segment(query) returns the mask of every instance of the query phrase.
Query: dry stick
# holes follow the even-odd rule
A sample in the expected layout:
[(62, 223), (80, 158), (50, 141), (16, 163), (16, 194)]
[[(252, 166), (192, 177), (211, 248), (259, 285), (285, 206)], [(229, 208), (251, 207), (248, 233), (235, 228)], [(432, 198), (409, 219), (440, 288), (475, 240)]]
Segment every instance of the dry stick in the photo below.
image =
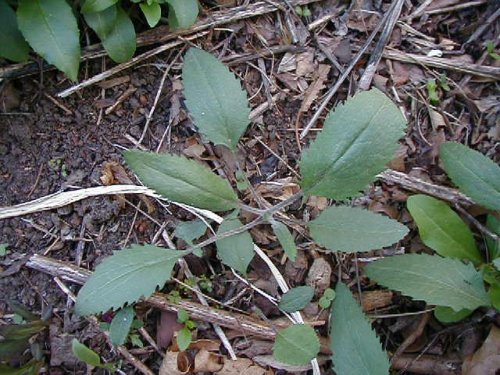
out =
[(393, 361), (398, 357), (402, 355), (408, 347), (414, 343), (422, 334), (428, 322), (432, 315), (431, 311), (423, 314), (416, 328), (403, 342), (399, 347), (392, 357), (391, 361)]
[(473, 1), (459, 4), (447, 7), (438, 8), (436, 9), (426, 10), (424, 13), (428, 15), (444, 13), (446, 13), (450, 12), (482, 5), (488, 2), (490, 0), (476, 0), (478, 1)]
[[(138, 47), (142, 47), (154, 44), (163, 43), (173, 40), (183, 35), (186, 39), (192, 38), (192, 34), (211, 29), (215, 27), (249, 18), (274, 12), (278, 10), (278, 5), (263, 1), (258, 1), (252, 4), (235, 7), (225, 10), (211, 13), (208, 17), (198, 20), (194, 25), (187, 29), (179, 30), (173, 32), (166, 26), (160, 26), (145, 32), (138, 36), (136, 43)], [(5, 78), (14, 78), (25, 75), (36, 74), (40, 71), (37, 63), (32, 62), (11, 65), (5, 68), (0, 68), (0, 79)], [(81, 61), (85, 61), (108, 55), (100, 43), (96, 45), (90, 46), (83, 50)], [(290, 4), (294, 6), (301, 5), (305, 5), (323, 0), (290, 0)], [(50, 69), (54, 68), (47, 64), (43, 69)]]
[(394, 6), (390, 12), (390, 14), (378, 41), (371, 54), (369, 61), (363, 74), (359, 81), (358, 90), (368, 90), (371, 84), (372, 80), (382, 56), (383, 51), (391, 35), (395, 25), (400, 16), (403, 4), (406, 0), (397, 0)]
[(363, 46), (358, 52), (349, 65), (343, 72), (336, 82), (334, 86), (330, 89), (324, 98), (317, 110), (301, 133), (300, 135), (300, 139), (304, 138), (315, 124), (318, 119), (323, 111), (329, 103), (332, 98), (342, 84), (368, 48), (371, 43), (380, 29), (387, 19), (391, 9), (384, 15), (384, 16), (372, 32)]
[(394, 360), (391, 364), (393, 369), (396, 369), (417, 374), (432, 375), (457, 375), (462, 374), (461, 368), (462, 366), (462, 361), (452, 358), (443, 358), (443, 356), (427, 355), (420, 356), (408, 355), (401, 355)]
[(500, 17), (500, 6), (494, 13), (490, 15), (486, 21), (486, 22), (482, 23), (478, 28), (469, 38), (465, 43), (465, 44), (469, 44), (475, 41), (478, 37), (482, 35), (487, 28), (499, 17)]

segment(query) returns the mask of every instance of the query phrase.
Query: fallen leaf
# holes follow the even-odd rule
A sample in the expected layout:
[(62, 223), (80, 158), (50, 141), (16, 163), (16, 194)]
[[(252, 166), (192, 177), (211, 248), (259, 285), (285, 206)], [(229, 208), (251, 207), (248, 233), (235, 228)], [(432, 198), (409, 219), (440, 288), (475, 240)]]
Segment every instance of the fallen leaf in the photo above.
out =
[(157, 331), (156, 340), (157, 344), (160, 348), (164, 348), (168, 347), (171, 343), (175, 332), (176, 332), (183, 328), (183, 324), (179, 323), (177, 320), (177, 313), (162, 311), (160, 318), (157, 324)]
[(467, 357), (464, 361), (462, 367), (462, 375), (496, 375), (500, 369), (500, 328), (498, 328), (493, 324), (488, 336), (481, 347), (471, 356)]
[(326, 289), (330, 287), (332, 270), (330, 265), (323, 257), (317, 257), (313, 262), (309, 270), (306, 280), (306, 285), (313, 287), (315, 290), (315, 296), (321, 296)]
[(201, 349), (196, 355), (194, 359), (194, 373), (209, 372), (219, 372), (223, 367), (225, 362), (224, 357), (208, 351)]
[(173, 352), (170, 351), (166, 352), (159, 370), (159, 375), (182, 375), (186, 374), (190, 371), (191, 367), (188, 355), (184, 352)]

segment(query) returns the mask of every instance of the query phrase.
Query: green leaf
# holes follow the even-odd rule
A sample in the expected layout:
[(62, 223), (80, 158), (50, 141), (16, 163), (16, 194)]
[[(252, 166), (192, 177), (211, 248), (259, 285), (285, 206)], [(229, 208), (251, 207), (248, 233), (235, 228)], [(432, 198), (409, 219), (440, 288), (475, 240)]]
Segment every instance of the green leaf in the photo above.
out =
[(240, 83), (227, 67), (209, 53), (196, 48), (190, 48), (185, 56), (182, 76), (187, 107), (198, 129), (213, 143), (225, 145), (235, 151), (239, 139), (245, 131), (249, 123), (249, 111), (247, 96)]
[(133, 150), (125, 152), (124, 156), (129, 166), (139, 177), (145, 185), (155, 190), (165, 197), (176, 202), (184, 203), (214, 211), (225, 211), (238, 207), (238, 199), (228, 182), (197, 162), (184, 157), (165, 154), (158, 154)]
[(457, 185), (461, 191), (483, 206), (495, 210), (500, 210), (500, 166), (484, 155), (461, 144), (453, 142), (444, 142), (440, 148), (440, 157), (443, 163), (444, 169), (455, 185)]
[(388, 246), (400, 240), (408, 233), (408, 229), (403, 225), (398, 222), (387, 217), (358, 207), (338, 206), (332, 206), (323, 211), (317, 218), (309, 223), (309, 228), (311, 236), (315, 241), (333, 251), (340, 251), (349, 253), (373, 250)]
[(481, 256), (477, 248), (472, 233), (469, 228), (457, 214), (444, 202), (426, 195), (414, 195), (407, 199), (407, 206), (410, 213), (418, 226), (420, 237), (424, 244), (430, 247), (442, 256), (463, 259), (468, 259), (474, 262), (476, 265), (482, 262)]
[(438, 87), (435, 79), (430, 79), (427, 81), (427, 85), (428, 97), (431, 104), (435, 105), (439, 104), (440, 99), (437, 90)]
[(101, 40), (105, 40), (107, 36), (111, 33), (114, 28), (116, 22), (117, 16), (117, 6), (114, 5), (104, 10), (99, 12), (85, 13), (83, 15), (87, 24), (91, 27)]
[(144, 347), (144, 343), (142, 342), (140, 338), (137, 334), (129, 335), (130, 341), (132, 344), (132, 345), (137, 347), (142, 348)]
[(68, 76), (73, 81), (77, 80), (80, 58), (79, 32), (76, 20), (71, 8), (64, 0), (20, 0), (17, 11), (17, 19), (19, 27), (24, 37), (32, 48), (49, 63), (54, 65)]
[(302, 187), (307, 195), (319, 195), (338, 200), (355, 196), (375, 179), (376, 175), (385, 169), (387, 164), (393, 157), (398, 147), (398, 139), (403, 136), (406, 122), (400, 111), (387, 96), (375, 89), (357, 94), (331, 112), (326, 120), (322, 131), (308, 149), (304, 151), (300, 163), (300, 167), (303, 178), (301, 182)]
[(449, 307), (443, 306), (437, 306), (434, 311), (435, 316), (440, 322), (448, 324), (449, 323), (454, 323), (462, 320), (468, 316), (473, 312), (467, 309), (463, 309), (458, 311), (456, 311)]
[(169, 5), (169, 24), (172, 29), (178, 29), (187, 28), (193, 25), (196, 21), (198, 14), (198, 0), (165, 0)]
[(278, 361), (292, 365), (303, 365), (315, 358), (319, 351), (320, 347), (319, 340), (313, 328), (303, 324), (297, 324), (289, 327), (278, 332), (273, 348), (273, 355)]
[(307, 286), (299, 286), (291, 289), (282, 296), (279, 305), (280, 309), (286, 312), (295, 312), (300, 310), (304, 308), (312, 299), (314, 295), (314, 288)]
[(378, 260), (365, 268), (366, 275), (381, 285), (396, 290), (415, 299), (425, 301), (429, 304), (452, 307), (456, 312), (462, 309), (473, 310), (480, 306), (488, 306), (490, 302), (484, 286), (481, 273), (475, 270), (472, 264), (464, 264), (460, 260), (424, 254), (407, 254)]
[(130, 331), (133, 320), (135, 315), (133, 306), (127, 306), (127, 307), (120, 309), (114, 317), (110, 325), (110, 330), (109, 328), (111, 342), (116, 346), (123, 345), (126, 341), (128, 335)]
[(180, 323), (186, 323), (189, 319), (189, 315), (185, 310), (181, 309), (177, 312), (177, 321)]
[(10, 245), (6, 244), (0, 244), (0, 257), (2, 257), (6, 255), (7, 247)]
[(148, 23), (151, 28), (157, 25), (161, 17), (161, 5), (155, 2), (150, 3), (152, 4), (142, 3), (139, 4), (139, 5)]
[(198, 220), (189, 221), (185, 222), (180, 222), (177, 224), (174, 232), (174, 236), (181, 239), (187, 243), (188, 245), (193, 246), (193, 241), (199, 238), (205, 234), (207, 229), (207, 225), (203, 221), (198, 219)]
[(491, 305), (496, 309), (500, 311), (500, 286), (498, 285), (493, 285), (489, 287), (488, 294), (491, 300)]
[(282, 223), (275, 220), (271, 220), (270, 222), (273, 230), (277, 237), (284, 251), (293, 263), (295, 261), (297, 254), (297, 248), (294, 240), (292, 235), (286, 226)]
[(494, 265), (497, 269), (498, 270), (500, 271), (500, 258), (498, 258), (494, 260), (493, 263)]
[(0, 0), (0, 56), (16, 62), (24, 61), (28, 59), (29, 53), (29, 47), (19, 30), (16, 17), (16, 14), (13, 9), (9, 6), (5, 0)]
[[(485, 236), (490, 259), (494, 259), (500, 256), (500, 240), (496, 241), (488, 236)], [(498, 236), (500, 236), (500, 221), (493, 214), (487, 215), (486, 224), (487, 228)]]
[[(223, 263), (235, 269), (244, 275), (254, 255), (253, 244), (252, 239), (248, 231), (238, 234), (216, 241), (217, 253)], [(239, 228), (243, 225), (237, 218), (226, 218), (218, 228), (217, 235)]]
[(75, 310), (78, 315), (86, 315), (104, 312), (110, 309), (120, 308), (126, 303), (136, 302), (139, 298), (150, 296), (158, 286), (162, 286), (170, 276), (172, 270), (177, 260), (183, 256), (186, 252), (166, 249), (149, 245), (141, 246), (135, 245), (128, 249), (124, 249), (116, 252), (97, 266), (95, 271), (90, 277), (78, 294)]
[(330, 346), (333, 353), (332, 357), (335, 373), (338, 375), (349, 375), (353, 374), (360, 375), (364, 374), (369, 375), (388, 375), (390, 366), (387, 355), (382, 349), (380, 342), (357, 302), (346, 285), (338, 281), (336, 289), (336, 296), (333, 306), (331, 317), (331, 331), (330, 335), (331, 341)]
[(187, 328), (186, 327), (178, 331), (177, 338), (177, 344), (179, 348), (180, 351), (184, 351), (188, 349), (192, 341), (192, 336), (191, 331)]
[(97, 353), (96, 353), (85, 345), (81, 343), (76, 339), (72, 339), (72, 351), (74, 356), (81, 361), (87, 364), (96, 367), (101, 367), (101, 362), (100, 358)]
[(111, 30), (104, 37), (100, 37), (103, 45), (111, 59), (118, 63), (126, 62), (132, 58), (136, 49), (136, 36), (134, 26), (129, 16), (121, 7), (117, 7), (116, 20)]
[(85, 1), (82, 7), (82, 13), (87, 13), (100, 12), (105, 10), (112, 6), (118, 2), (118, 0), (85, 0)]

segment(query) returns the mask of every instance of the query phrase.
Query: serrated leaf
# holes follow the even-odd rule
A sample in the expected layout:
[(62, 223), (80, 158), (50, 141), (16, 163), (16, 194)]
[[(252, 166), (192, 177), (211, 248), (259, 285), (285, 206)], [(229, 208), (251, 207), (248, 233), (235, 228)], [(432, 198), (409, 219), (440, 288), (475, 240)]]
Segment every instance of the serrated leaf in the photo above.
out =
[(98, 36), (101, 40), (105, 40), (106, 38), (112, 31), (116, 22), (117, 16), (117, 6), (114, 5), (102, 11), (98, 12), (87, 13), (83, 13), (86, 22)]
[(273, 348), (273, 355), (278, 361), (292, 365), (303, 365), (315, 358), (319, 351), (320, 347), (319, 340), (313, 328), (303, 324), (297, 324), (289, 327), (278, 332)]
[(282, 296), (279, 305), (280, 309), (286, 312), (295, 312), (300, 310), (304, 308), (312, 299), (314, 295), (314, 289), (309, 286), (300, 286), (291, 289)]
[(142, 297), (149, 297), (158, 286), (162, 286), (170, 277), (171, 272), (177, 260), (183, 256), (185, 252), (166, 249), (149, 245), (141, 246), (135, 245), (130, 248), (118, 251), (98, 265), (79, 293), (75, 307), (77, 315), (86, 315), (104, 312), (110, 309), (121, 308), (124, 304), (135, 302)]
[[(485, 236), (487, 246), (490, 258), (490, 259), (494, 259), (500, 256), (500, 240), (495, 240), (488, 236)], [(498, 236), (500, 236), (500, 221), (492, 214), (487, 216), (486, 222), (486, 226), (490, 231), (494, 233)]]
[(196, 21), (199, 12), (197, 0), (165, 0), (169, 5), (169, 24), (172, 29), (178, 29), (187, 28), (193, 25)]
[(124, 152), (125, 159), (130, 167), (139, 177), (145, 185), (153, 189), (163, 196), (173, 201), (192, 205), (200, 208), (204, 208), (214, 211), (225, 211), (238, 207), (238, 198), (227, 181), (216, 175), (196, 161), (184, 157), (165, 154), (158, 154), (133, 150)]
[(333, 354), (332, 357), (334, 370), (337, 375), (349, 375), (353, 374), (360, 375), (364, 374), (369, 375), (388, 375), (390, 366), (387, 355), (382, 349), (380, 342), (357, 302), (347, 287), (342, 282), (338, 282), (336, 289), (336, 297), (333, 303), (331, 321), (330, 346)]
[(130, 60), (134, 55), (136, 48), (136, 35), (133, 23), (127, 13), (119, 6), (116, 9), (116, 19), (111, 30), (107, 34), (100, 38), (103, 45), (108, 54), (113, 61), (120, 63)]
[(105, 10), (112, 6), (118, 2), (118, 0), (85, 0), (85, 1), (82, 7), (82, 13), (100, 12)]
[(481, 273), (475, 270), (472, 264), (464, 264), (460, 260), (424, 254), (407, 254), (378, 260), (364, 268), (367, 276), (379, 284), (386, 287), (400, 292), (415, 299), (425, 301), (430, 304), (450, 307), (456, 311), (463, 309), (473, 310), (480, 306), (488, 306), (490, 302), (484, 286)]
[(410, 213), (417, 224), (421, 241), (442, 256), (463, 259), (468, 259), (474, 262), (476, 265), (481, 263), (482, 259), (470, 229), (456, 213), (444, 202), (426, 195), (414, 195), (407, 199), (407, 206)]
[(323, 211), (317, 218), (309, 223), (309, 228), (311, 236), (315, 241), (333, 251), (340, 251), (349, 253), (367, 251), (380, 248), (391, 245), (400, 240), (408, 233), (408, 229), (403, 225), (398, 222), (387, 217), (358, 207), (340, 206), (332, 206)]
[(377, 174), (384, 170), (387, 164), (393, 157), (398, 147), (398, 139), (403, 136), (406, 122), (398, 108), (394, 105), (390, 99), (377, 89), (373, 89), (357, 94), (331, 112), (326, 120), (322, 131), (308, 149), (304, 151), (300, 163), (300, 167), (303, 178), (300, 183), (306, 195), (319, 195), (338, 200), (356, 196), (374, 180)]
[(96, 353), (85, 345), (81, 343), (76, 339), (72, 339), (72, 352), (75, 357), (81, 361), (87, 364), (96, 367), (101, 367), (101, 362), (100, 358), (97, 353)]
[(139, 4), (139, 5), (148, 23), (151, 28), (157, 25), (161, 17), (161, 5), (155, 2), (150, 3), (152, 4), (142, 3)]
[[(235, 269), (245, 275), (249, 264), (253, 258), (254, 254), (253, 247), (254, 245), (251, 237), (248, 231), (216, 241), (217, 253), (223, 263)], [(224, 220), (217, 230), (217, 235), (239, 228), (243, 225), (239, 219), (230, 217)]]
[(286, 226), (282, 223), (275, 220), (271, 220), (271, 224), (272, 228), (278, 239), (278, 240), (282, 247), (284, 251), (293, 263), (295, 261), (297, 254), (297, 248), (294, 240), (292, 235)]
[(68, 76), (73, 81), (77, 80), (80, 58), (79, 31), (76, 20), (71, 8), (65, 0), (20, 0), (17, 10), (17, 19), (20, 30), (26, 40), (33, 49), (48, 62), (54, 65)]
[(188, 349), (192, 341), (192, 336), (191, 331), (187, 328), (186, 327), (177, 332), (177, 344), (179, 348), (180, 351), (184, 351)]
[(472, 149), (461, 144), (453, 142), (444, 142), (440, 148), (440, 157), (443, 163), (444, 169), (455, 185), (457, 185), (461, 191), (483, 206), (495, 210), (500, 210), (500, 167), (493, 161), (479, 152)]
[(133, 306), (128, 306), (119, 310), (113, 318), (109, 329), (111, 342), (116, 346), (123, 345), (126, 341), (132, 325), (135, 315)]
[(28, 59), (29, 47), (19, 30), (16, 17), (16, 14), (13, 9), (9, 6), (5, 0), (0, 0), (0, 56), (16, 62), (24, 61)]
[(443, 323), (454, 323), (462, 320), (466, 317), (470, 315), (472, 311), (467, 309), (463, 309), (459, 311), (456, 311), (449, 307), (441, 306), (436, 306), (434, 313), (436, 319)]
[(190, 48), (185, 56), (182, 76), (187, 107), (196, 127), (213, 143), (225, 145), (235, 151), (239, 139), (245, 131), (249, 123), (249, 111), (247, 96), (240, 83), (228, 68), (208, 52), (195, 48)]

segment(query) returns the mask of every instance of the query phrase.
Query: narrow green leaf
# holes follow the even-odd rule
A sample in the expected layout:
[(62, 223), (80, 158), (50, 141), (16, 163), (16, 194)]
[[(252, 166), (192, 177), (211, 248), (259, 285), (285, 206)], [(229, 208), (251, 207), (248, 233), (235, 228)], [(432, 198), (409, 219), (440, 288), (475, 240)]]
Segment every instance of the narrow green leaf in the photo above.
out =
[(387, 217), (358, 207), (338, 206), (332, 206), (323, 211), (317, 218), (309, 223), (309, 227), (311, 236), (315, 241), (333, 251), (351, 252), (356, 252), (367, 251), (380, 248), (391, 245), (400, 240), (408, 233), (408, 229), (403, 225), (398, 222)]
[(455, 185), (459, 187), (461, 191), (483, 206), (495, 210), (500, 210), (500, 167), (490, 159), (479, 152), (461, 144), (453, 142), (444, 142), (440, 148), (440, 157), (444, 165), (444, 169)]
[(117, 7), (118, 6), (114, 5), (104, 10), (99, 12), (85, 13), (83, 15), (87, 24), (91, 27), (101, 40), (101, 41), (106, 39), (108, 35), (112, 32), (115, 26), (117, 17)]
[[(500, 240), (495, 240), (486, 235), (486, 242), (490, 258), (491, 259), (495, 259), (500, 256)], [(500, 220), (496, 218), (493, 214), (487, 215), (486, 224), (487, 228), (498, 236), (500, 236)]]
[(430, 304), (450, 307), (456, 311), (463, 309), (473, 310), (480, 306), (488, 306), (490, 302), (484, 286), (481, 274), (475, 270), (472, 264), (464, 264), (460, 260), (424, 254), (407, 254), (378, 260), (365, 268), (366, 275), (381, 285), (396, 290), (415, 299), (425, 301)]
[(349, 375), (353, 374), (360, 375), (388, 375), (390, 366), (387, 355), (382, 349), (380, 342), (357, 302), (347, 287), (342, 282), (338, 282), (336, 289), (336, 297), (333, 303), (331, 319), (331, 331), (330, 335), (331, 341), (330, 346), (333, 353), (332, 357), (335, 373), (338, 375)]
[(459, 311), (456, 311), (449, 307), (441, 306), (436, 306), (434, 313), (435, 316), (440, 322), (448, 324), (449, 323), (454, 323), (462, 320), (468, 316), (473, 312), (467, 309), (463, 309)]
[(116, 346), (123, 345), (126, 341), (132, 325), (135, 316), (134, 309), (131, 305), (121, 309), (117, 312), (112, 321), (109, 329), (111, 342)]
[(407, 206), (418, 227), (420, 236), (423, 242), (442, 256), (463, 259), (468, 259), (472, 261), (477, 265), (482, 262), (481, 256), (474, 240), (472, 233), (469, 228), (457, 214), (444, 202), (429, 196), (423, 195), (414, 195), (407, 199)]
[(103, 45), (111, 59), (119, 63), (126, 62), (132, 58), (136, 49), (136, 35), (133, 23), (128, 15), (120, 6), (116, 8), (117, 13), (115, 22), (112, 29), (104, 36), (101, 39)]
[[(235, 269), (245, 275), (248, 267), (254, 255), (253, 245), (254, 246), (252, 239), (248, 231), (216, 241), (217, 252), (219, 257), (223, 263)], [(243, 225), (237, 218), (226, 218), (218, 228), (217, 235), (239, 228)]]
[(29, 47), (19, 30), (16, 17), (16, 14), (13, 9), (9, 6), (5, 0), (0, 0), (0, 56), (16, 62), (24, 61), (28, 59)]
[(320, 345), (319, 340), (313, 328), (303, 324), (297, 324), (289, 327), (278, 332), (273, 348), (273, 354), (276, 359), (281, 362), (292, 365), (304, 365), (316, 357), (320, 349)]
[(158, 154), (133, 150), (125, 152), (124, 156), (129, 166), (139, 177), (145, 185), (155, 190), (164, 197), (177, 202), (188, 204), (201, 208), (205, 208), (214, 211), (225, 211), (238, 207), (238, 198), (227, 181), (216, 175), (208, 169), (197, 162), (184, 157), (165, 154)]
[(304, 308), (312, 299), (314, 295), (314, 288), (307, 286), (299, 286), (291, 289), (282, 296), (279, 305), (280, 309), (286, 312), (295, 312), (300, 310)]
[(225, 145), (235, 151), (239, 139), (245, 131), (249, 123), (249, 110), (247, 96), (241, 87), (240, 83), (229, 69), (208, 52), (193, 47), (185, 54), (182, 76), (187, 107), (198, 129), (213, 143)]
[(118, 0), (85, 0), (85, 1), (82, 7), (82, 13), (87, 13), (100, 12), (105, 10), (112, 6), (118, 2)]
[(100, 358), (97, 353), (96, 353), (85, 345), (81, 343), (76, 339), (72, 339), (72, 351), (74, 356), (81, 361), (87, 364), (96, 367), (101, 367), (101, 362)]
[(177, 344), (179, 348), (180, 351), (184, 351), (188, 349), (192, 341), (192, 336), (191, 331), (187, 328), (186, 327), (177, 332)]
[(144, 3), (140, 3), (139, 5), (148, 23), (151, 28), (157, 25), (161, 17), (161, 5), (155, 2), (150, 3), (152, 4)]
[(76, 20), (70, 7), (65, 0), (20, 0), (17, 11), (17, 19), (19, 27), (24, 37), (33, 49), (48, 62), (54, 65), (68, 76), (73, 81), (77, 80), (80, 58), (79, 32)]
[(500, 286), (498, 285), (493, 285), (489, 287), (488, 294), (491, 300), (491, 305), (496, 309), (500, 311)]
[(288, 256), (292, 262), (295, 261), (297, 254), (297, 248), (294, 240), (292, 235), (286, 226), (282, 223), (275, 220), (271, 220), (271, 224), (272, 228), (278, 239), (284, 251)]
[(199, 12), (197, 0), (165, 0), (169, 5), (169, 24), (172, 29), (178, 29), (187, 28), (193, 25), (196, 21)]
[(104, 312), (110, 309), (120, 308), (126, 303), (132, 303), (143, 297), (148, 297), (153, 293), (157, 286), (162, 286), (170, 276), (172, 270), (177, 260), (183, 256), (186, 252), (170, 250), (149, 245), (141, 246), (135, 245), (128, 249), (124, 249), (116, 252), (97, 266), (95, 271), (85, 284), (78, 294), (75, 310), (78, 315), (86, 315)]
[(10, 245), (6, 244), (0, 244), (0, 257), (2, 257), (6, 255), (7, 247)]
[(357, 94), (331, 112), (326, 120), (322, 131), (308, 149), (304, 151), (300, 162), (300, 166), (303, 178), (301, 185), (307, 195), (319, 195), (338, 200), (355, 196), (375, 179), (376, 175), (385, 169), (387, 164), (393, 157), (398, 147), (398, 139), (403, 136), (406, 122), (400, 111), (387, 96), (375, 89)]

